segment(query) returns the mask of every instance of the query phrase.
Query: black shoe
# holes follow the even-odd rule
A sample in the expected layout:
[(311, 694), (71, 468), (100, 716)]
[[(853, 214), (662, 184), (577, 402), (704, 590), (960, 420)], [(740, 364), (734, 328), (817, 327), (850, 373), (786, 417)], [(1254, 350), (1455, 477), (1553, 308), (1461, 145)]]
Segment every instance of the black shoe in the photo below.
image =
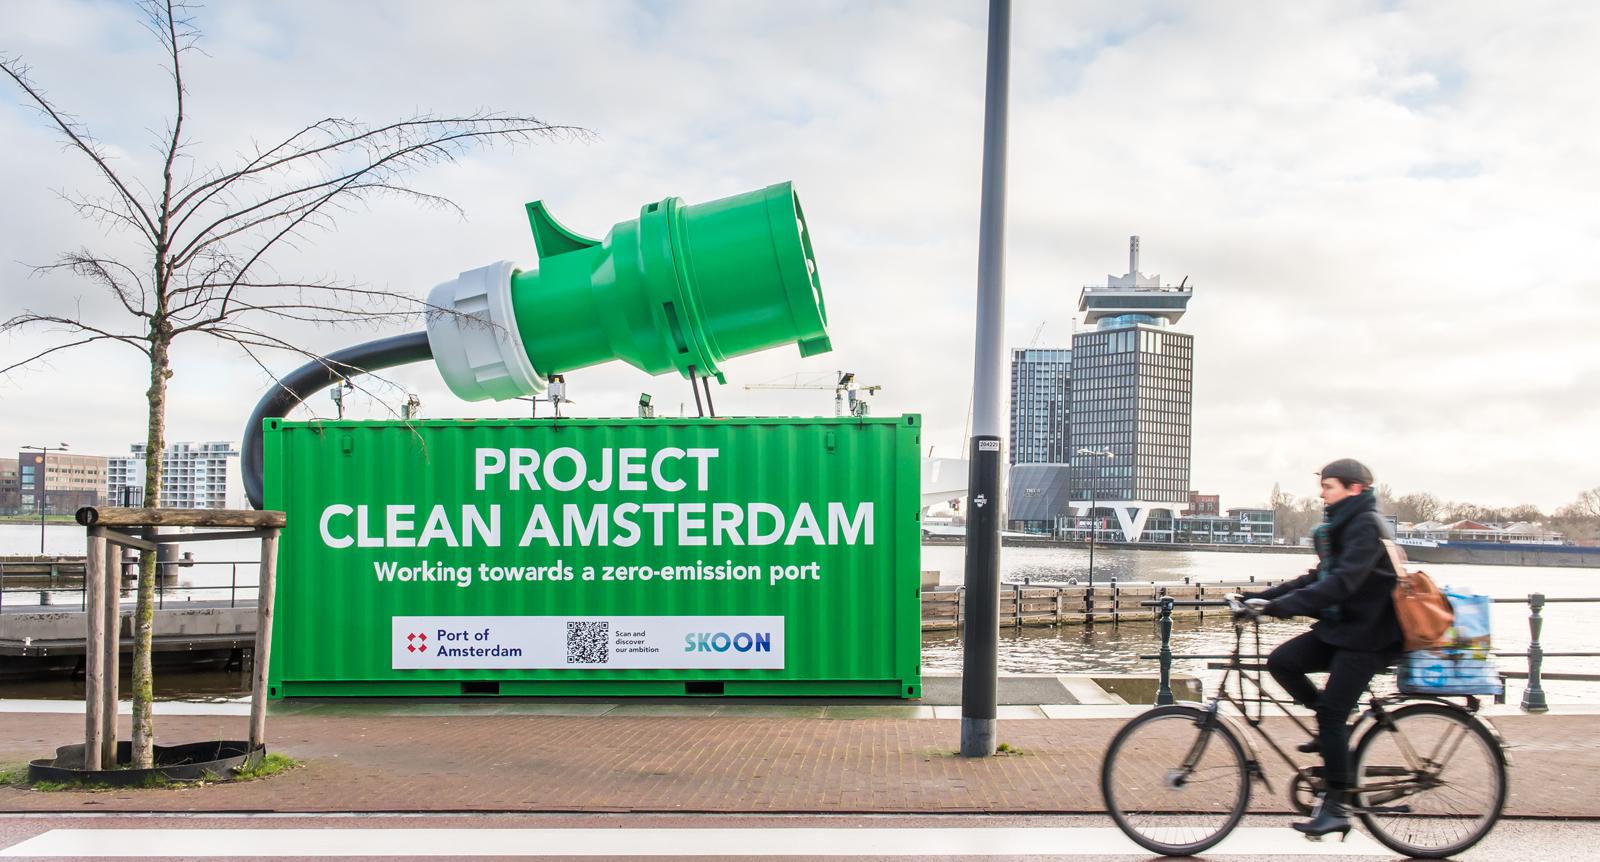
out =
[(1340, 833), (1342, 841), (1347, 840), (1348, 834), (1352, 827), (1344, 804), (1345, 792), (1334, 790), (1318, 795), (1318, 804), (1313, 808), (1311, 820), (1291, 823), (1292, 827), (1309, 838), (1317, 840), (1330, 833)]
[(1296, 746), (1295, 750), (1302, 753), (1311, 754), (1319, 751), (1319, 745), (1317, 740), (1313, 739)]

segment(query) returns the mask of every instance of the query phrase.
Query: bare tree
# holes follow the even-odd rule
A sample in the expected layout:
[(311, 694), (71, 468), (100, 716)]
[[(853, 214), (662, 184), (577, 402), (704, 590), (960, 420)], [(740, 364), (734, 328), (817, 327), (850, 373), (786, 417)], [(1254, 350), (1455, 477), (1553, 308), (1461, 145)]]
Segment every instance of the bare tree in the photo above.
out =
[(1595, 519), (1600, 519), (1600, 486), (1580, 492), (1574, 503), (1562, 508), (1575, 517)]
[(1386, 483), (1379, 483), (1372, 487), (1378, 511), (1384, 513), (1393, 513), (1395, 500), (1394, 493), (1390, 485)]
[(1521, 504), (1516, 506), (1494, 507), (1468, 503), (1456, 503), (1452, 502), (1441, 505), (1441, 516), (1443, 520), (1450, 521), (1470, 520), (1486, 524), (1520, 522), (1538, 523), (1546, 520), (1546, 516), (1537, 506), (1530, 504)]
[(1268, 503), (1274, 510), (1276, 535), (1290, 542), (1297, 543), (1303, 538), (1310, 535), (1312, 531), (1322, 520), (1322, 504), (1320, 499), (1314, 496), (1299, 498), (1281, 491), (1281, 487), (1275, 484)]
[(1575, 501), (1557, 509), (1552, 518), (1552, 525), (1564, 533), (1572, 542), (1593, 543), (1600, 538), (1600, 486), (1580, 492)]
[[(312, 355), (272, 328), (302, 323), (383, 325), (429, 312), (424, 302), (410, 295), (350, 282), (282, 276), (276, 266), (314, 232), (327, 230), (354, 205), (383, 196), (461, 212), (449, 198), (418, 190), (410, 184), (418, 169), (449, 161), (476, 147), (586, 136), (584, 129), (549, 124), (531, 116), (483, 111), (458, 115), (420, 114), (377, 126), (335, 116), (324, 117), (224, 164), (199, 166), (188, 152), (185, 62), (200, 37), (185, 5), (149, 0), (140, 6), (145, 25), (160, 42), (171, 81), (172, 114), (158, 140), (161, 174), (148, 184), (119, 165), (85, 125), (57, 106), (29, 76), (29, 69), (16, 57), (0, 57), (0, 69), (73, 151), (91, 163), (103, 187), (97, 193), (63, 195), (76, 211), (112, 232), (130, 234), (138, 240), (136, 254), (121, 256), (84, 247), (36, 270), (69, 272), (112, 294), (122, 327), (74, 316), (25, 310), (0, 323), (0, 334), (38, 327), (62, 335), (57, 344), (0, 366), (1, 375), (66, 349), (111, 341), (139, 351), (149, 368), (144, 506), (159, 507), (168, 383), (173, 374), (173, 345), (181, 337), (204, 334), (234, 344), (266, 371), (262, 350)], [(150, 766), (153, 746), (151, 652), (155, 558), (145, 553), (140, 564), (132, 688), (135, 766)]]
[(1443, 511), (1444, 503), (1436, 496), (1426, 492), (1416, 492), (1403, 495), (1394, 500), (1391, 512), (1402, 522), (1419, 523), (1435, 520)]

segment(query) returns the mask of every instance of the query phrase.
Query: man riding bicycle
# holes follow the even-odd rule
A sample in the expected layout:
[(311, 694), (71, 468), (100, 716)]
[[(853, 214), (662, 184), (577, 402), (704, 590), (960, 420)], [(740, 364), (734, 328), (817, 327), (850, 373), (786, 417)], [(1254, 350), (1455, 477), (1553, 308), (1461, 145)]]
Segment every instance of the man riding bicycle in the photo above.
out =
[[(1320, 470), (1321, 497), (1325, 505), (1325, 520), (1312, 534), (1320, 564), (1304, 576), (1258, 593), (1245, 594), (1248, 604), (1258, 612), (1273, 617), (1311, 616), (1317, 618), (1310, 631), (1284, 643), (1271, 652), (1266, 664), (1273, 678), (1299, 703), (1314, 709), (1318, 728), (1317, 741), (1300, 746), (1302, 752), (1320, 751), (1324, 764), (1325, 790), (1309, 820), (1293, 823), (1295, 829), (1310, 836), (1349, 831), (1348, 797), (1353, 781), (1347, 719), (1373, 677), (1394, 661), (1400, 650), (1403, 636), (1394, 610), (1393, 594), (1397, 576), (1382, 543), (1384, 529), (1376, 508), (1371, 472), (1357, 460), (1340, 458)], [(1328, 671), (1328, 681), (1320, 693), (1306, 674)]]

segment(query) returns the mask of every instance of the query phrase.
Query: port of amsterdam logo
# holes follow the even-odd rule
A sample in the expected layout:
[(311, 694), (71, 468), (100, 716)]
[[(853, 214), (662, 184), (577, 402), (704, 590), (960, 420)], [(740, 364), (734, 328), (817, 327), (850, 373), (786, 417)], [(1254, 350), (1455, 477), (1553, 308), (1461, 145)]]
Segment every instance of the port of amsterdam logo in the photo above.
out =
[(416, 653), (424, 653), (428, 650), (427, 642), (427, 635), (424, 633), (407, 633), (406, 638), (407, 641), (406, 648), (409, 652)]

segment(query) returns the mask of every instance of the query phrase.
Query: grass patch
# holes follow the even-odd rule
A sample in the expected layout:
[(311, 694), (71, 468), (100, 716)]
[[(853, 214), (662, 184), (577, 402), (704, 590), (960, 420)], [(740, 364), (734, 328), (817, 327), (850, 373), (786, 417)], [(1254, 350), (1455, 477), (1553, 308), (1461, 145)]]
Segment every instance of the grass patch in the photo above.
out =
[(234, 770), (235, 776), (232, 780), (240, 781), (253, 780), (264, 778), (301, 767), (303, 763), (285, 755), (276, 753), (268, 753), (252, 769)]
[(101, 792), (132, 789), (156, 789), (182, 786), (183, 782), (175, 782), (153, 774), (139, 783), (128, 785), (114, 785), (96, 782), (69, 782), (41, 781), (25, 786), (39, 792)]
[[(960, 758), (961, 754), (959, 749), (949, 749), (936, 747), (924, 748), (924, 762), (937, 758)], [(1025, 756), (1026, 752), (1006, 742), (1000, 742), (996, 749), (996, 756)]]
[(157, 775), (148, 776), (143, 782), (130, 785), (113, 785), (96, 782), (71, 782), (41, 781), (30, 785), (27, 781), (27, 766), (0, 766), (0, 786), (11, 786), (43, 792), (98, 792), (133, 789), (164, 789), (197, 787), (262, 779), (301, 767), (304, 763), (281, 754), (272, 753), (267, 755), (253, 767), (248, 769), (232, 770), (225, 774), (209, 774), (206, 778), (195, 781), (173, 781)]

